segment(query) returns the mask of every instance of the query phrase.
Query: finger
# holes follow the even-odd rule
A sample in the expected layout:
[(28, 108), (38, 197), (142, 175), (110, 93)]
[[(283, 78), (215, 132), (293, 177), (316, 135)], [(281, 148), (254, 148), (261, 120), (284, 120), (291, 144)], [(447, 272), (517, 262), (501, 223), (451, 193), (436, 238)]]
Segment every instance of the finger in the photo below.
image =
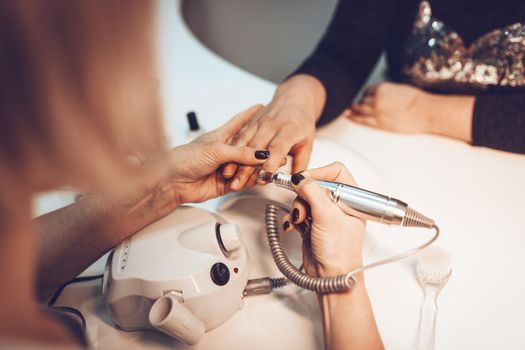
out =
[(239, 166), (234, 178), (233, 179), (230, 185), (231, 189), (235, 191), (237, 191), (245, 187), (251, 176), (256, 175), (256, 168), (252, 166)]
[(263, 106), (260, 103), (251, 107), (246, 110), (241, 112), (236, 115), (229, 121), (221, 127), (219, 129), (223, 132), (225, 136), (225, 140), (229, 137), (238, 133), (248, 122), (255, 114), (261, 110)]
[(300, 233), (303, 240), (303, 241), (311, 239), (310, 238), (311, 221), (308, 219), (307, 219), (302, 222), (298, 224), (294, 224), (294, 228)]
[(267, 115), (267, 106), (263, 106), (263, 108), (262, 108), (255, 113), (254, 114), (249, 120), (246, 125), (246, 127), (257, 126), (260, 124), (260, 119), (266, 115)]
[[(250, 142), (257, 131), (257, 124), (247, 127), (243, 128), (237, 135), (234, 135), (232, 142), (226, 142), (232, 145), (237, 146), (247, 146), (249, 142)], [(225, 179), (231, 179), (236, 173), (239, 167), (235, 164), (231, 163), (224, 166), (222, 174)]]
[[(257, 170), (256, 170), (254, 174), (252, 176), (256, 175), (255, 176), (257, 177), (257, 184), (263, 186), (268, 184), (268, 181), (264, 180), (259, 178), (259, 174), (262, 168)], [(280, 168), (286, 165), (288, 161), (288, 158), (286, 157), (282, 159), (280, 164), (279, 166)]]
[[(294, 136), (288, 129), (280, 129), (266, 147), (270, 151), (271, 155), (267, 162), (263, 165), (263, 170), (270, 172), (274, 172), (281, 166), (282, 159), (286, 157), (287, 153), (293, 155), (293, 163), (292, 165), (296, 172), (304, 170), (307, 167), (311, 151), (312, 143), (310, 140), (295, 144)], [(299, 160), (295, 160), (298, 156)]]
[(299, 197), (297, 197), (294, 201), (292, 206), (291, 215), (290, 213), (291, 222), (296, 225), (301, 223), (306, 220), (308, 216), (311, 216), (310, 211), (310, 209), (308, 203), (303, 199)]
[(348, 118), (352, 116), (352, 112), (350, 108), (347, 108), (342, 112), (342, 116)]
[(349, 117), (349, 119), (356, 123), (367, 126), (372, 127), (378, 127), (379, 123), (377, 118), (373, 116), (359, 116), (353, 115)]
[(292, 232), (294, 229), (294, 227), (292, 223), (291, 216), (290, 214), (286, 214), (283, 218), (283, 221), (282, 228), (284, 232)]
[[(271, 128), (264, 128), (264, 127), (257, 130), (257, 132), (252, 140), (249, 144), (249, 147), (260, 149), (268, 149), (268, 145), (272, 139), (276, 131)], [(251, 167), (243, 166), (244, 167), (239, 167), (232, 182), (233, 188), (239, 187), (243, 187), (247, 182), (250, 177), (254, 172), (255, 168)], [(269, 151), (270, 156), (267, 161), (268, 161), (271, 156), (271, 151)], [(279, 158), (279, 163), (281, 160)]]
[(253, 174), (249, 177), (249, 179), (245, 185), (244, 187), (251, 187), (255, 186), (258, 182), (259, 178), (259, 174), (258, 176), (259, 171), (256, 169)]
[(232, 162), (245, 165), (255, 165), (262, 164), (269, 158), (269, 152), (266, 150), (255, 149), (250, 147), (240, 147), (219, 143), (215, 143), (208, 147), (210, 147), (209, 153), (217, 163), (218, 165)]
[(303, 171), (307, 169), (312, 151), (313, 143), (312, 141), (308, 141), (308, 142), (302, 145), (294, 147), (291, 153), (293, 154), (292, 173), (295, 173)]
[(364, 104), (354, 103), (351, 107), (352, 115), (356, 116), (373, 116), (375, 113), (375, 108), (368, 104)]
[(263, 166), (263, 170), (270, 172), (275, 172), (279, 168), (282, 161), (286, 156), (292, 147), (293, 146), (290, 142), (290, 137), (282, 134), (278, 134), (278, 136), (274, 137), (268, 145), (267, 148), (270, 151), (271, 155), (268, 160)]
[(373, 107), (375, 104), (375, 97), (373, 96), (365, 95), (363, 96), (362, 96), (358, 104), (364, 105), (368, 105)]
[(332, 210), (337, 207), (327, 195), (327, 192), (314, 181), (303, 172), (292, 175), (292, 183), (297, 194), (309, 204), (313, 217), (321, 216), (326, 218), (331, 216)]
[(253, 125), (248, 125), (242, 129), (235, 135), (234, 135), (232, 140), (229, 144), (240, 146), (245, 146), (249, 144), (251, 142), (258, 130), (259, 126), (258, 124), (251, 124)]
[(340, 162), (335, 162), (325, 166), (308, 170), (307, 172), (303, 173), (310, 177), (314, 179), (330, 181), (339, 182), (355, 186), (356, 183), (353, 177), (347, 168)]
[(279, 130), (270, 125), (260, 124), (259, 125), (255, 133), (247, 145), (259, 149), (268, 149), (269, 145), (276, 135)]
[(265, 116), (266, 112), (266, 108), (262, 108), (252, 115), (252, 116), (247, 122), (245, 126), (238, 131), (233, 137), (232, 141), (230, 143), (234, 145), (244, 146), (249, 145), (256, 135), (259, 130), (260, 126), (260, 119)]
[(297, 224), (293, 224), (290, 214), (286, 214), (283, 218), (282, 228), (283, 232), (288, 233), (295, 231), (299, 232), (300, 233), (303, 240), (305, 240), (309, 239), (311, 225), (311, 221), (308, 217), (303, 221)]
[(222, 170), (222, 176), (226, 179), (231, 179), (235, 174), (238, 168), (237, 164), (233, 163), (229, 163), (225, 165)]
[(374, 96), (376, 94), (378, 86), (378, 84), (370, 84), (365, 90), (363, 95), (366, 96)]

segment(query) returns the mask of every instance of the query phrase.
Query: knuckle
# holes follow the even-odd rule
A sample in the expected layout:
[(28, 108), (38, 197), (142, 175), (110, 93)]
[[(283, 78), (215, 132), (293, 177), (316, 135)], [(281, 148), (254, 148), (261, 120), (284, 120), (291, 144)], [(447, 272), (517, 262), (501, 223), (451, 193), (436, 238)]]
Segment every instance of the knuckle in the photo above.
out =
[(248, 135), (243, 135), (237, 139), (234, 144), (234, 145), (239, 146), (247, 146), (250, 142), (251, 141)]
[(265, 122), (267, 123), (259, 124), (257, 128), (253, 134), (254, 134), (252, 140), (263, 137), (266, 137), (273, 132), (274, 128), (274, 126), (273, 122)]
[(339, 161), (336, 161), (331, 164), (334, 168), (335, 168), (339, 170), (341, 170), (345, 169), (345, 167), (343, 163)]
[(266, 107), (262, 109), (258, 115), (257, 119), (253, 120), (255, 124), (265, 124), (269, 122), (275, 118), (275, 112), (274, 112), (272, 107), (270, 106), (266, 106)]
[(237, 132), (234, 138), (234, 140), (238, 140), (242, 138), (244, 136), (249, 133), (249, 132), (252, 127), (253, 126), (245, 125), (242, 129)]
[(209, 145), (211, 149), (215, 149), (215, 150), (219, 151), (223, 149), (224, 143), (216, 141), (214, 141), (209, 144)]
[(286, 155), (288, 146), (287, 148), (283, 143), (278, 143), (276, 144), (272, 143), (268, 148), (271, 157), (283, 156)]

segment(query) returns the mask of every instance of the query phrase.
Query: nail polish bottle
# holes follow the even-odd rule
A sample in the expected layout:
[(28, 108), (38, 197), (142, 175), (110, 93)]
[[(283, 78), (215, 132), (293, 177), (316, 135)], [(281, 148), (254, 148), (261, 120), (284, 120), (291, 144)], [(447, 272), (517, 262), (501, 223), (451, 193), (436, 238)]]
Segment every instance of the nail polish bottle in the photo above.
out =
[(197, 117), (196, 113), (193, 111), (189, 111), (186, 116), (189, 126), (189, 130), (187, 131), (186, 142), (190, 142), (205, 132), (200, 126)]

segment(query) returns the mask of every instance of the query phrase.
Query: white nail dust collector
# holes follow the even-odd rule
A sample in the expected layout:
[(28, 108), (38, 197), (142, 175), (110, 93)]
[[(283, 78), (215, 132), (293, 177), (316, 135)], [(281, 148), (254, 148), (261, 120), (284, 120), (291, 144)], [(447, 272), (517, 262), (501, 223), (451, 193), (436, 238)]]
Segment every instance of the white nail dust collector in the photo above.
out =
[(110, 315), (116, 325), (125, 330), (157, 329), (187, 344), (195, 344), (201, 339), (205, 332), (215, 328), (223, 323), (242, 307), (242, 295), (247, 283), (249, 269), (247, 252), (242, 242), (239, 230), (237, 225), (228, 223), (217, 215), (195, 207), (183, 206), (162, 219), (152, 224), (125, 241), (113, 251), (107, 262), (103, 282), (103, 292)]

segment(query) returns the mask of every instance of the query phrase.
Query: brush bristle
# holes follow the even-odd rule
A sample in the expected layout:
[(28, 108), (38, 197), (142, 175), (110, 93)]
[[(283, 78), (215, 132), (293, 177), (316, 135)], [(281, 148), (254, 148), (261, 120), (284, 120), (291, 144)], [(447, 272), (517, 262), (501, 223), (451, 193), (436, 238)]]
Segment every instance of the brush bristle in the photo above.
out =
[(418, 258), (417, 267), (417, 273), (421, 282), (438, 283), (446, 282), (451, 273), (451, 258), (449, 253), (443, 248), (435, 246), (431, 246), (420, 253)]

